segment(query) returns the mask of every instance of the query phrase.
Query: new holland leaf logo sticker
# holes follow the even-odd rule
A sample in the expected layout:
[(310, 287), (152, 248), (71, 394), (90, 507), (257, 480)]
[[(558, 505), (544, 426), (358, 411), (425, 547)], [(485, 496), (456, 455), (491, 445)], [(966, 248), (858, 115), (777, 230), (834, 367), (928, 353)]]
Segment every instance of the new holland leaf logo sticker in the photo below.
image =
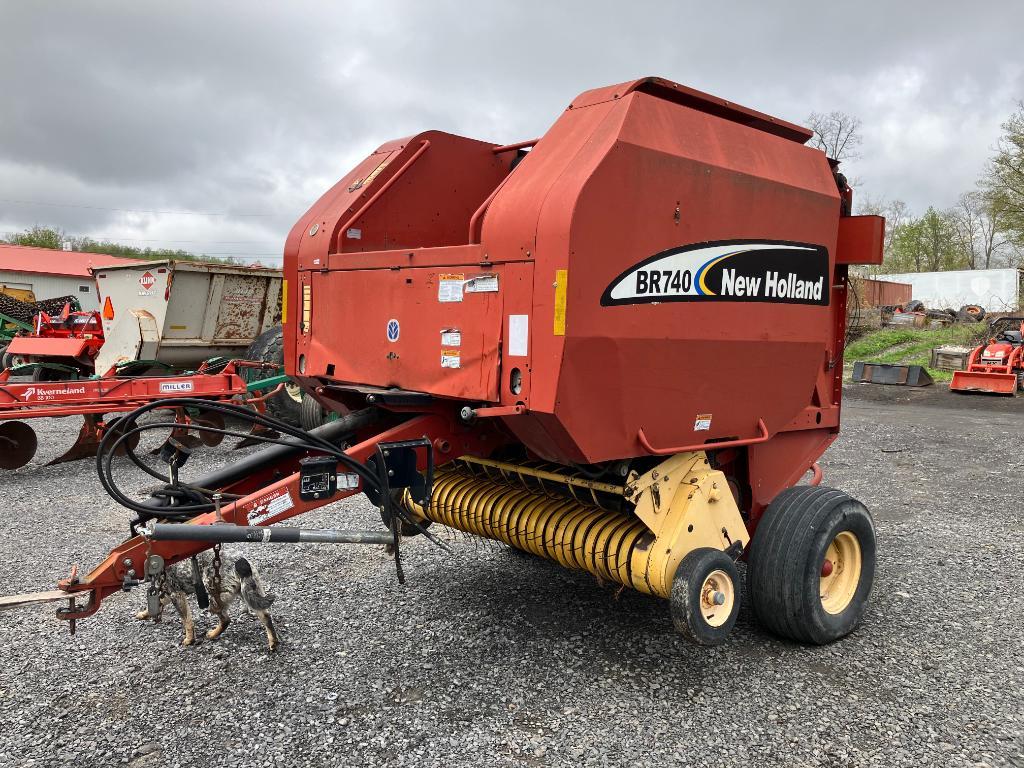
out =
[(753, 240), (732, 240), (693, 244), (667, 250), (646, 259), (620, 274), (607, 288), (601, 298), (602, 306), (688, 301), (762, 302), (819, 305), (829, 305), (829, 260), (827, 248), (820, 245), (787, 241)]

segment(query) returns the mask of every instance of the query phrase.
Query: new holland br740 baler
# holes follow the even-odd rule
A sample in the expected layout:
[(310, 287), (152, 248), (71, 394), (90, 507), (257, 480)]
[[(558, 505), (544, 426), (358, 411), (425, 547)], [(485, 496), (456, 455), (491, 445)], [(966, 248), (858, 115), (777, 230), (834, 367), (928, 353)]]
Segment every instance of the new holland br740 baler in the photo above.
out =
[[(848, 264), (880, 263), (883, 220), (850, 214), (850, 189), (824, 153), (805, 145), (812, 133), (800, 127), (665, 80), (648, 78), (583, 93), (539, 140), (502, 146), (435, 131), (385, 143), (312, 205), (289, 235), (284, 255), (286, 371), (338, 419), (190, 483), (144, 504), (116, 497), (146, 519), (163, 519), (122, 544), (89, 576), (64, 580), (62, 590), (89, 601), (59, 611), (64, 619), (89, 615), (104, 597), (218, 541), (286, 538), (274, 524), (361, 491), (380, 507), (392, 542), (439, 524), (497, 540), (611, 582), (669, 600), (676, 627), (705, 645), (723, 641), (736, 619), (741, 592), (736, 561), (746, 558), (752, 611), (770, 631), (805, 642), (824, 643), (848, 633), (862, 616), (873, 579), (876, 545), (871, 517), (861, 502), (822, 485), (817, 460), (839, 433)], [(209, 526), (218, 521), (258, 527)]]

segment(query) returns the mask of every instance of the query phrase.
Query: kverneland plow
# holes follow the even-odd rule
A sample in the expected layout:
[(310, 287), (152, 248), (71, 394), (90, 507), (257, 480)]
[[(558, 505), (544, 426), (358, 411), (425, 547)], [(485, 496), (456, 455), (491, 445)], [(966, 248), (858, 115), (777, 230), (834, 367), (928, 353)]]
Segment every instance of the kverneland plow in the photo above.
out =
[[(283, 387), (286, 376), (276, 376), (247, 383), (240, 374), (240, 368), (272, 368), (264, 364), (241, 361), (210, 361), (189, 374), (170, 376), (120, 377), (114, 376), (56, 382), (30, 382), (12, 381), (12, 370), (0, 371), (0, 469), (12, 470), (25, 466), (35, 456), (38, 445), (37, 433), (27, 422), (32, 419), (83, 416), (83, 422), (76, 440), (70, 449), (48, 464), (55, 464), (95, 456), (103, 436), (111, 429), (116, 429), (117, 418), (109, 419), (109, 415), (127, 413), (147, 404), (173, 411), (175, 425), (170, 439), (189, 442), (197, 438), (210, 447), (222, 442), (223, 435), (215, 430), (224, 428), (223, 417), (205, 407), (204, 403), (234, 400), (245, 400), (259, 409), (268, 395), (254, 396), (258, 390), (271, 389), (271, 395)], [(187, 408), (167, 400), (187, 394), (195, 404)], [(210, 430), (193, 434), (196, 425), (207, 426)], [(138, 444), (136, 434), (131, 444)]]

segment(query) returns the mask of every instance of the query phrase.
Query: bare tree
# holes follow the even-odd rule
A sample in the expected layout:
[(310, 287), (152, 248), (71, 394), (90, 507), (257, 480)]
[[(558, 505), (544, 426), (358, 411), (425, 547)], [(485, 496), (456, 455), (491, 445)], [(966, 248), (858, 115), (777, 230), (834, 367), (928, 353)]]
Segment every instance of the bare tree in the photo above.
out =
[(1012, 244), (1006, 232), (1005, 214), (999, 204), (983, 192), (973, 191), (961, 195), (956, 206), (947, 212), (953, 231), (956, 244), (971, 269), (988, 269), (1001, 262), (1005, 256), (1009, 262), (1015, 262)]
[(881, 198), (872, 198), (865, 195), (857, 205), (857, 214), (862, 215), (879, 215), (885, 218), (885, 226), (883, 246), (883, 253), (886, 260), (891, 258), (896, 237), (901, 228), (911, 219), (910, 210), (906, 203), (900, 199), (888, 200)]
[(860, 119), (842, 112), (834, 111), (827, 114), (812, 112), (804, 122), (815, 132), (810, 144), (824, 151), (828, 157), (840, 161), (858, 158), (862, 140)]

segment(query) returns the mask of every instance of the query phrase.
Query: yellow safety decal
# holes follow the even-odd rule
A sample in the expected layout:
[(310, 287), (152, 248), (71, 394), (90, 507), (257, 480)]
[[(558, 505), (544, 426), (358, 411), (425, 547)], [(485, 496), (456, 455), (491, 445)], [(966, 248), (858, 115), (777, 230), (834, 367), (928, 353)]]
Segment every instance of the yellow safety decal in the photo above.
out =
[(566, 319), (567, 269), (556, 270), (554, 307), (554, 316), (553, 333), (557, 336), (565, 336)]
[(281, 289), (281, 320), (282, 324), (287, 323), (288, 303), (288, 280), (283, 278)]
[(311, 308), (312, 304), (311, 297), (311, 285), (307, 284), (303, 284), (302, 289), (302, 307), (301, 330), (303, 334), (309, 334), (311, 322)]

